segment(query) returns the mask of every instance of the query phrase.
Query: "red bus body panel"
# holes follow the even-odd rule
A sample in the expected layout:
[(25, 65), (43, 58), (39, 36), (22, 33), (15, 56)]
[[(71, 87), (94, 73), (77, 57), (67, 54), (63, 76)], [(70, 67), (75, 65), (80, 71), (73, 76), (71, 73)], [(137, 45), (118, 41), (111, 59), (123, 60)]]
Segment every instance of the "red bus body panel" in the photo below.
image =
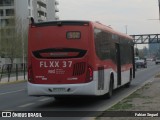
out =
[[(31, 26), (29, 32), (29, 45), (28, 52), (29, 56), (28, 60), (29, 66), (28, 68), (31, 68), (31, 71), (29, 71), (29, 77), (31, 76), (33, 77), (31, 81), (31, 83), (38, 84), (69, 84), (82, 83), (86, 83), (87, 81), (86, 82), (87, 69), (89, 64), (87, 64), (89, 61), (88, 57), (90, 50), (89, 29), (89, 25), (85, 25), (83, 26), (50, 26), (42, 27), (36, 28), (38, 27)], [(66, 33), (70, 31), (78, 31), (82, 34), (81, 35), (80, 39), (67, 39), (66, 37)], [(50, 58), (45, 59), (45, 56), (54, 55), (58, 55), (61, 54), (67, 54), (68, 56), (72, 56), (73, 58), (67, 58), (67, 57), (63, 59), (55, 58), (54, 59)], [(39, 51), (39, 53), (34, 53), (42, 56), (42, 58), (38, 58), (32, 53), (35, 51)], [(85, 52), (84, 56), (78, 57), (73, 57), (79, 54), (81, 54), (81, 50)], [(65, 47), (66, 51), (62, 49), (64, 49)], [(55, 48), (57, 52), (53, 52), (55, 51)]]
[[(132, 76), (133, 66), (132, 56), (130, 50), (128, 53), (130, 57), (125, 54), (126, 50), (123, 49), (124, 42), (128, 47), (132, 48), (132, 38), (127, 35), (118, 32), (102, 24), (88, 21), (52, 21), (54, 22), (39, 23), (30, 25), (29, 31), (28, 50), (28, 95), (38, 96), (49, 95), (49, 96), (60, 95), (94, 95), (98, 96), (100, 95), (104, 95), (109, 92), (111, 79), (114, 82), (113, 89), (115, 89), (130, 82)], [(112, 47), (114, 51), (110, 50), (109, 53), (116, 53), (109, 57), (104, 59), (98, 54), (99, 50), (104, 51), (108, 55), (105, 48), (109, 47), (105, 45), (105, 40), (110, 42), (115, 45)], [(109, 37), (104, 38), (100, 33), (100, 39), (96, 39), (97, 35), (95, 29), (101, 30), (101, 33), (108, 34)], [(126, 58), (130, 58), (129, 61), (125, 62), (121, 65), (121, 58)], [(101, 41), (100, 48), (96, 47)], [(72, 34), (68, 36), (68, 32), (74, 33), (72, 36)], [(117, 36), (117, 39), (113, 39), (112, 36)], [(117, 53), (118, 49), (121, 53), (121, 55)], [(103, 45), (104, 49), (100, 49)], [(118, 43), (118, 47), (116, 46)]]

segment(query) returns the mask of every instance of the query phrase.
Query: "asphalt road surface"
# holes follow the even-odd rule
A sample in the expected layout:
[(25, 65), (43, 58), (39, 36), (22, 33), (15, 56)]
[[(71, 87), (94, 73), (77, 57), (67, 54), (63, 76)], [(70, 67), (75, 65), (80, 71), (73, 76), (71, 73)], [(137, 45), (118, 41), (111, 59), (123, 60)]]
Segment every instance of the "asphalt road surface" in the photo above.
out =
[[(69, 116), (75, 115), (75, 117), (63, 117), (63, 113), (59, 113), (61, 117), (49, 118), (45, 118), (45, 120), (49, 119), (62, 120), (60, 119), (68, 120), (87, 119), (84, 117), (89, 117), (96, 116), (92, 114), (99, 114), (99, 112), (95, 113), (94, 112), (95, 111), (103, 111), (105, 110), (125, 97), (134, 91), (147, 81), (152, 80), (156, 73), (160, 72), (160, 65), (156, 65), (152, 62), (149, 62), (147, 68), (142, 68), (137, 70), (136, 73), (136, 78), (134, 79), (133, 80), (130, 88), (125, 88), (123, 87), (115, 91), (113, 97), (109, 99), (104, 100), (96, 97), (85, 97), (79, 98), (69, 99), (62, 101), (57, 101), (52, 97), (31, 97), (27, 95), (27, 89), (26, 82), (19, 83), (15, 84), (12, 84), (0, 85), (0, 111), (72, 111), (68, 114), (70, 114)], [(75, 118), (76, 116), (76, 112), (74, 112), (78, 110), (77, 115), (79, 111), (80, 115)], [(81, 112), (80, 111), (89, 111), (87, 112)], [(89, 112), (91, 111), (93, 111), (93, 112)], [(18, 119), (17, 117), (16, 120)]]

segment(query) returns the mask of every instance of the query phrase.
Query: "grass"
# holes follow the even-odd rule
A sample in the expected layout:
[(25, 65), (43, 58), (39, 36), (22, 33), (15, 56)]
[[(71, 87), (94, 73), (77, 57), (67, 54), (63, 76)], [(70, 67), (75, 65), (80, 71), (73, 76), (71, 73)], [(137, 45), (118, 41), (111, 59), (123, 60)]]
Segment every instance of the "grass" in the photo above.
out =
[(132, 103), (131, 105), (132, 100), (135, 98), (140, 98), (141, 97), (140, 94), (139, 94), (135, 92), (136, 93), (133, 93), (129, 96), (123, 100), (119, 102), (107, 110), (108, 111), (112, 111), (123, 110), (121, 111), (128, 109), (130, 109), (134, 107)]
[(155, 78), (160, 78), (160, 73), (156, 75)]
[(150, 101), (146, 101), (148, 102), (144, 102), (143, 104), (149, 104), (153, 102)]
[(149, 83), (142, 87), (143, 90), (148, 89), (150, 88), (151, 84), (152, 83)]
[[(147, 84), (133, 93), (126, 98), (116, 104), (107, 110), (108, 111), (125, 111), (125, 110), (133, 108), (135, 106), (130, 102), (134, 101), (132, 100), (136, 98), (146, 99), (150, 99), (150, 97), (148, 96), (142, 96), (141, 93), (142, 92), (150, 87), (151, 84), (149, 83)], [(149, 103), (148, 101), (146, 104)]]
[[(106, 113), (104, 112), (111, 111), (125, 111), (133, 109), (138, 109), (138, 107), (142, 108), (147, 106), (146, 105), (153, 103), (153, 102), (150, 96), (146, 96), (141, 94), (142, 93), (148, 89), (150, 88), (151, 84), (152, 83), (147, 83), (149, 84), (146, 84), (141, 88), (137, 90), (133, 93), (127, 97), (125, 98), (121, 101), (116, 104), (107, 110), (105, 111), (95, 119), (98, 120), (97, 118), (100, 117), (104, 117), (102, 116)], [(140, 100), (139, 104), (136, 105), (133, 101), (137, 99)], [(160, 73), (155, 76), (156, 78), (160, 78)]]
[(142, 96), (138, 93), (137, 92), (133, 93), (129, 96), (126, 98), (124, 99), (131, 99), (136, 98), (140, 98)]
[(135, 107), (133, 106), (134, 105), (128, 102), (124, 103), (126, 102), (120, 102), (118, 103), (106, 111), (114, 111), (123, 110), (121, 111)]

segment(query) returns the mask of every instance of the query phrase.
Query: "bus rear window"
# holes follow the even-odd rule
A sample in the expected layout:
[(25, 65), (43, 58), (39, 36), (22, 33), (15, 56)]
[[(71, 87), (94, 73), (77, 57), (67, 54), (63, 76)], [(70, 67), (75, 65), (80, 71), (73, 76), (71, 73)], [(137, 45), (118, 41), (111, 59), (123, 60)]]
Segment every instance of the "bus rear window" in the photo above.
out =
[(68, 31), (66, 35), (67, 39), (80, 39), (81, 37), (81, 32), (77, 31), (69, 31), (69, 33)]

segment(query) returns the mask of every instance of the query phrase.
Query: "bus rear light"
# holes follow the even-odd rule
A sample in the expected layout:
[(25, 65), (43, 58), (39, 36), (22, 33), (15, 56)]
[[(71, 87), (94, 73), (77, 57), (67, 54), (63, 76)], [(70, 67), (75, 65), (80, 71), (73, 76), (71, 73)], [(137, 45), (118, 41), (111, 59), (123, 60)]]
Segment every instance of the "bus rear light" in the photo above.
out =
[(88, 65), (87, 69), (86, 82), (91, 82), (93, 79), (93, 71), (92, 67)]
[(60, 58), (63, 57), (61, 58), (65, 57), (67, 58), (68, 57), (75, 57), (79, 55), (79, 52), (50, 52), (46, 53), (40, 53), (40, 57), (41, 56), (44, 58)]
[(66, 59), (71, 58), (82, 58), (87, 52), (87, 50), (78, 49), (72, 48), (52, 48), (48, 49), (44, 49), (35, 51), (32, 52), (34, 56), (35, 57), (39, 59), (63, 59), (68, 58)]

